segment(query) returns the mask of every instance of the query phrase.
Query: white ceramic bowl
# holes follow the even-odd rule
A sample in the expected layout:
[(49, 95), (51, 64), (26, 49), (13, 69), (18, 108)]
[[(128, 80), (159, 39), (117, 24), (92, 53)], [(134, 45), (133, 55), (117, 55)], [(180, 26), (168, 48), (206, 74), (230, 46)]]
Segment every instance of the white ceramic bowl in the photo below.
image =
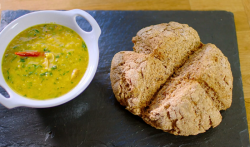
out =
[[(89, 63), (86, 72), (81, 80), (77, 86), (69, 92), (64, 95), (57, 98), (52, 99), (48, 100), (35, 100), (24, 97), (20, 95), (11, 89), (7, 84), (4, 79), (1, 66), (0, 71), (0, 85), (7, 91), (11, 98), (6, 98), (0, 93), (0, 103), (8, 108), (12, 108), (20, 106), (39, 108), (51, 107), (56, 106), (62, 104), (71, 100), (77, 96), (86, 89), (92, 80), (96, 72), (98, 64), (99, 56), (98, 40), (101, 33), (101, 29), (93, 17), (86, 12), (81, 10), (75, 9), (76, 10), (64, 11), (39, 11), (27, 14), (13, 21), (7, 26), (4, 28), (0, 34), (0, 65), (2, 65), (2, 59), (6, 48), (11, 40), (22, 31), (32, 26), (40, 24), (49, 23), (54, 23), (62, 25), (70, 28), (79, 34), (85, 42), (87, 46), (89, 55)], [(92, 27), (92, 31), (86, 32), (80, 28), (76, 22), (76, 16), (81, 16), (89, 22)]]

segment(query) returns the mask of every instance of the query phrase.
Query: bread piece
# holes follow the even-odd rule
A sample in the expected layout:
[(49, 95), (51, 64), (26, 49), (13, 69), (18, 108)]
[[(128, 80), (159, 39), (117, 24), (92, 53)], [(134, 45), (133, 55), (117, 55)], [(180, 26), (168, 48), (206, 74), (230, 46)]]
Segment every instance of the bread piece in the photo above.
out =
[(176, 76), (181, 79), (185, 79), (194, 80), (198, 81), (201, 85), (206, 91), (213, 100), (218, 110), (225, 110), (231, 106), (232, 100), (232, 96), (233, 78), (230, 65), (227, 58), (223, 54), (215, 45), (211, 44), (206, 44), (199, 50), (193, 55), (189, 57), (191, 58), (184, 64), (184, 66), (177, 71)]
[(136, 115), (141, 115), (141, 111), (149, 104), (150, 100), (156, 92), (160, 87), (167, 79), (166, 75), (166, 71), (161, 61), (150, 56), (129, 51), (124, 51), (118, 53), (114, 56), (111, 64), (111, 68), (110, 77), (113, 91), (117, 99), (121, 105), (126, 106), (127, 110)]
[(167, 81), (157, 94), (150, 100), (152, 101), (148, 108), (143, 115), (143, 120), (152, 126), (177, 135), (185, 135), (183, 136), (194, 135), (204, 132), (211, 127), (216, 127), (221, 121), (221, 116), (219, 111), (229, 108), (232, 102), (232, 89), (233, 79), (230, 65), (227, 59), (215, 45), (211, 44), (206, 44), (189, 57), (189, 60), (179, 69), (178, 69), (173, 77)]
[(167, 76), (171, 76), (176, 68), (182, 65), (186, 60), (188, 56), (194, 51), (198, 49), (201, 45), (200, 39), (198, 33), (194, 29), (190, 27), (186, 24), (182, 24), (176, 22), (172, 22), (168, 23), (164, 23), (147, 27), (140, 30), (135, 37), (132, 38), (132, 41), (134, 44), (133, 50), (138, 53), (150, 54), (155, 57), (162, 61), (164, 66), (166, 67), (167, 72)]
[(159, 103), (155, 103), (149, 106), (149, 109), (143, 114), (143, 118), (145, 122), (156, 128), (164, 131), (169, 132), (175, 135), (184, 135), (182, 136), (195, 135), (205, 132), (207, 130), (211, 127), (215, 127), (220, 124), (222, 119), (221, 115), (219, 111), (214, 104), (211, 98), (207, 95), (205, 90), (201, 87), (199, 83), (195, 81), (181, 81), (174, 79), (172, 79), (169, 85), (164, 87), (156, 96), (157, 97), (165, 98)]

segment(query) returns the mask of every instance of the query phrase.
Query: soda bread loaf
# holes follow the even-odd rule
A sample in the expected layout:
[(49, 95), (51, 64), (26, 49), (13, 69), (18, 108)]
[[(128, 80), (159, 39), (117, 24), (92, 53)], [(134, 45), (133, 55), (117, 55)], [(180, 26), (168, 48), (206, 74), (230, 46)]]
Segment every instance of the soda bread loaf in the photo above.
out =
[(171, 22), (147, 27), (140, 30), (132, 40), (134, 43), (134, 52), (130, 51), (125, 51), (117, 53), (112, 60), (110, 75), (111, 83), (115, 96), (121, 105), (125, 106), (130, 112), (141, 117), (145, 122), (154, 127), (173, 134), (186, 136), (191, 135), (196, 135), (204, 132), (211, 127), (215, 127), (219, 125), (222, 119), (220, 110), (225, 110), (231, 106), (232, 100), (232, 91), (233, 79), (230, 65), (227, 59), (219, 49), (215, 45), (211, 44), (203, 45), (200, 41), (198, 34), (194, 29), (185, 24), (180, 24), (176, 22)]

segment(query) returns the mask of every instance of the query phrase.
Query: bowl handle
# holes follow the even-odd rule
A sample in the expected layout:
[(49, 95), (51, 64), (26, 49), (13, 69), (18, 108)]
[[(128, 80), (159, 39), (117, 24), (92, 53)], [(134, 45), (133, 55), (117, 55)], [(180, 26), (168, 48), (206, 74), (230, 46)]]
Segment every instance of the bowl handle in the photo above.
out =
[[(72, 17), (73, 15), (74, 20), (76, 16), (81, 16), (87, 20), (90, 24), (92, 27), (92, 31), (88, 32), (85, 31), (81, 29), (83, 32), (84, 33), (89, 35), (95, 38), (92, 38), (98, 40), (101, 33), (101, 30), (98, 24), (94, 18), (88, 13), (82, 10), (78, 9), (74, 9), (72, 10), (67, 11), (65, 12), (71, 14)], [(76, 25), (80, 28), (76, 22), (75, 20)]]
[(6, 87), (7, 87), (5, 83), (4, 85), (5, 82), (4, 79), (0, 78), (0, 86), (4, 89), (6, 90), (9, 95), (11, 97), (7, 98), (3, 95), (0, 93), (0, 104), (1, 104), (6, 107), (10, 109), (21, 105), (19, 104), (18, 103), (16, 99), (15, 99), (13, 95)]
[(13, 99), (11, 95), (10, 94), (10, 98), (8, 98), (4, 97), (0, 92), (0, 103), (4, 106), (10, 109), (18, 106), (19, 105), (15, 102), (14, 97)]

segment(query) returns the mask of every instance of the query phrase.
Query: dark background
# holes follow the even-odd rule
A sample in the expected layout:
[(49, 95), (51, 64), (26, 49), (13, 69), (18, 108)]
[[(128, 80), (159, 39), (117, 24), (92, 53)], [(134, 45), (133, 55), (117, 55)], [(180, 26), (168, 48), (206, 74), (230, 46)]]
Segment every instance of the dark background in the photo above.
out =
[[(52, 146), (65, 147), (89, 147), (93, 146), (100, 147), (142, 147), (192, 147), (196, 146), (209, 147), (242, 147), (249, 146), (249, 141), (243, 92), (236, 35), (235, 31), (234, 18), (233, 13), (222, 11), (123, 11), (88, 11), (97, 21), (101, 28), (102, 32), (99, 42), (100, 55), (100, 59), (97, 72), (92, 82), (86, 90), (73, 100), (67, 103), (56, 107), (43, 109), (25, 108), (20, 107), (9, 110), (0, 104), (0, 147), (10, 146), (15, 147), (21, 146), (26, 147)], [(132, 50), (133, 44), (131, 40), (141, 28), (151, 25), (174, 21), (185, 23), (197, 30), (203, 43), (214, 43), (228, 57), (233, 73), (234, 80), (233, 87), (233, 102), (231, 107), (225, 111), (221, 111), (223, 119), (221, 123), (218, 127), (209, 129), (207, 132), (194, 136), (185, 137), (181, 136), (176, 136), (156, 129), (148, 125), (139, 117), (133, 115), (122, 107), (116, 100), (112, 91), (109, 76), (111, 60), (116, 52), (127, 50)], [(30, 11), (18, 10), (20, 11), (2, 11), (1, 29), (3, 29), (8, 23), (22, 15), (29, 13)], [(87, 22), (81, 17), (77, 17), (78, 24), (84, 29), (89, 31), (91, 28)], [(6, 94), (1, 87), (0, 92)]]

